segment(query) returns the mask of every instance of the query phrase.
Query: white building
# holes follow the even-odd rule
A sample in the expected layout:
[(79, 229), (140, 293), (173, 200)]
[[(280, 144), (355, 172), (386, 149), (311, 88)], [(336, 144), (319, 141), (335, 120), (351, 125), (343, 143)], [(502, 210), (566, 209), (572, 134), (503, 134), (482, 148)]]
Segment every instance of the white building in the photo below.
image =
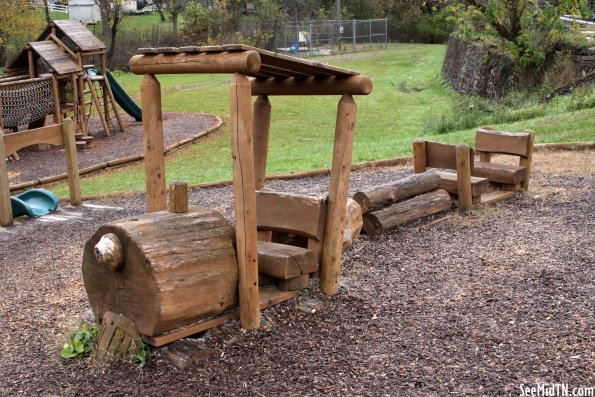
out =
[(100, 11), (98, 6), (94, 0), (69, 0), (69, 19), (79, 20), (83, 22), (96, 21), (101, 21)]

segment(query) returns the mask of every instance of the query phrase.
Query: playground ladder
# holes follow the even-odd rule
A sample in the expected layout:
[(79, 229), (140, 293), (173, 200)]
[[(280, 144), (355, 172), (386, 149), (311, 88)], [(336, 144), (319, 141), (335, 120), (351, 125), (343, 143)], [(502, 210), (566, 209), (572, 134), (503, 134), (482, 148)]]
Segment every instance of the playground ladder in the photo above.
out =
[[(110, 136), (111, 132), (116, 132), (117, 125), (121, 131), (124, 131), (124, 127), (120, 116), (115, 107), (114, 101), (110, 94), (111, 93), (105, 76), (101, 75), (88, 75), (85, 79), (87, 87), (87, 91), (91, 94), (91, 101), (95, 106), (105, 132), (107, 136)], [(91, 106), (89, 106), (89, 114), (90, 112)]]

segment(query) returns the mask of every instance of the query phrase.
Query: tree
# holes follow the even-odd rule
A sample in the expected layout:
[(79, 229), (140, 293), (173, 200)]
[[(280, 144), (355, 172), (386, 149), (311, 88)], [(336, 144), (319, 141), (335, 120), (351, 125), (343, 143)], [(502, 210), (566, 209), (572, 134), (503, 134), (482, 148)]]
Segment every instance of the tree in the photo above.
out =
[(124, 0), (95, 0), (95, 3), (99, 6), (102, 23), (102, 33), (104, 37), (109, 37), (110, 42), (107, 56), (108, 60), (112, 60), (117, 43), (117, 35), (119, 26), (124, 16), (123, 8), (124, 4)]
[(587, 11), (587, 0), (559, 0), (556, 5), (549, 2), (541, 2), (537, 0), (466, 0), (467, 4), (460, 28), (462, 32), (471, 38), (480, 39), (494, 42), (507, 50), (519, 64), (523, 66), (534, 75), (539, 76), (539, 72), (554, 60), (556, 52), (563, 50), (566, 44), (564, 38), (566, 28), (560, 19), (562, 15), (569, 14), (573, 16), (586, 15)]
[(272, 0), (261, 0), (256, 4), (255, 11), (256, 22), (257, 28), (254, 34), (253, 41), (253, 46), (264, 48), (271, 48), (273, 43), (272, 44), (276, 32), (280, 29), (282, 20), (282, 14), (278, 5)]
[(26, 6), (26, 0), (15, 0), (4, 3), (2, 7), (2, 12), (0, 12), (0, 59), (5, 60), (6, 57), (11, 55), (10, 50), (17, 52), (29, 41), (37, 35), (42, 27), (42, 23), (31, 9)]
[(50, 16), (48, 0), (43, 0), (44, 10), (45, 15), (46, 19), (46, 21), (49, 25), (51, 23), (51, 19)]
[(208, 43), (209, 34), (210, 18), (207, 9), (202, 5), (195, 1), (191, 1), (186, 8), (185, 20), (182, 29), (181, 35), (188, 44), (197, 45), (204, 45)]
[(158, 12), (160, 16), (160, 20), (163, 22), (167, 21), (166, 20), (164, 13), (164, 7), (163, 0), (155, 0), (155, 4)]
[(183, 13), (188, 2), (188, 0), (166, 0), (167, 9), (171, 15), (172, 23), (172, 30), (175, 35), (178, 31), (178, 18), (181, 12)]

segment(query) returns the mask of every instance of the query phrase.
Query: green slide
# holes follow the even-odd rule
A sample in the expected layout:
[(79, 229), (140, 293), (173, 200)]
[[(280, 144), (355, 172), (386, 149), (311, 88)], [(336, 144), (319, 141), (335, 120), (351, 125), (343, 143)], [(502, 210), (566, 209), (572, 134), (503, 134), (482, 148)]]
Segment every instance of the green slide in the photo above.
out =
[(43, 189), (32, 189), (15, 196), (11, 197), (11, 205), (14, 218), (23, 215), (27, 215), (30, 217), (36, 217), (45, 215), (56, 210), (59, 204), (58, 198), (52, 193)]
[(138, 106), (128, 95), (124, 90), (118, 83), (110, 72), (106, 70), (107, 79), (116, 101), (124, 111), (134, 118), (138, 122), (142, 121), (142, 115), (141, 110)]

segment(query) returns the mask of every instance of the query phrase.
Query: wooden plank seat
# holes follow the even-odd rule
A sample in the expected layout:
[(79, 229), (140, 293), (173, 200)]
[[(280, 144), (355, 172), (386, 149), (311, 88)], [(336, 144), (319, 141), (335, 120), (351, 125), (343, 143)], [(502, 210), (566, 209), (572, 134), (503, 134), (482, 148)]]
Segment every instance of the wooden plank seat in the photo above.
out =
[(259, 241), (258, 245), (259, 273), (276, 278), (286, 280), (297, 277), (317, 271), (319, 266), (317, 258), (313, 251), (303, 248), (284, 244), (280, 244), (271, 242)]
[[(457, 194), (458, 187), (457, 184), (457, 175), (454, 173), (442, 171), (437, 172), (441, 179), (440, 188), (444, 189), (451, 194)], [(471, 177), (471, 189), (472, 197), (476, 198), (489, 191), (489, 182), (487, 178), (483, 177)]]
[(515, 185), (519, 184), (525, 180), (527, 176), (527, 168), (523, 166), (519, 166), (507, 164), (502, 164), (486, 162), (475, 162), (473, 172), (474, 175), (478, 177), (486, 178), (491, 182), (501, 183), (502, 184)]
[[(475, 163), (472, 172), (474, 176), (484, 177), (488, 178), (491, 184), (499, 185), (498, 187), (503, 190), (511, 190), (528, 189), (531, 170), (532, 157), (535, 132), (528, 130), (522, 133), (517, 133), (496, 131), (489, 127), (484, 127), (476, 130), (475, 147), (480, 156), (480, 161)], [(518, 165), (495, 163), (491, 163), (493, 154), (500, 154), (519, 157)]]
[[(310, 275), (317, 274), (322, 254), (322, 241), (324, 236), (327, 207), (327, 200), (322, 197), (314, 197), (300, 194), (275, 192), (267, 189), (256, 191), (257, 227), (259, 235), (258, 251), (259, 257), (259, 274), (274, 278), (279, 290), (297, 290), (308, 287)], [(278, 244), (281, 240), (285, 244)]]

